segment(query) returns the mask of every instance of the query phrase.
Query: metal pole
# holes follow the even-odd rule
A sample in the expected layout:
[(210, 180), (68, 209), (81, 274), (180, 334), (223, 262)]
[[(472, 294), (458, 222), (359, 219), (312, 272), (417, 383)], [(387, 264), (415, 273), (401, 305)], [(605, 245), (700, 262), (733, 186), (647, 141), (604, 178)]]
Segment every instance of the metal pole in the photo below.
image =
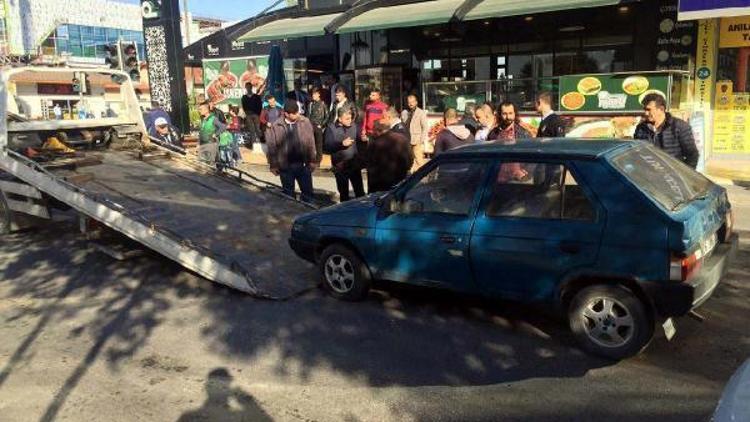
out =
[(185, 28), (186, 46), (190, 45), (191, 44), (190, 37), (190, 24), (188, 14), (188, 0), (182, 0), (184, 16)]

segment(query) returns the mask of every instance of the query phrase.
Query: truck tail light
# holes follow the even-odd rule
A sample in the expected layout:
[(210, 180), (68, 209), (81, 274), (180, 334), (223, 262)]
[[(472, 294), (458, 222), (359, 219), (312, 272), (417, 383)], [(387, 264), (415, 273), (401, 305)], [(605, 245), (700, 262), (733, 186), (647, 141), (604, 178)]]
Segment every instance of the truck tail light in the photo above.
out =
[(686, 257), (673, 255), (673, 256), (670, 262), (670, 280), (675, 281), (687, 281), (693, 274), (699, 270), (702, 262), (700, 252), (696, 252)]

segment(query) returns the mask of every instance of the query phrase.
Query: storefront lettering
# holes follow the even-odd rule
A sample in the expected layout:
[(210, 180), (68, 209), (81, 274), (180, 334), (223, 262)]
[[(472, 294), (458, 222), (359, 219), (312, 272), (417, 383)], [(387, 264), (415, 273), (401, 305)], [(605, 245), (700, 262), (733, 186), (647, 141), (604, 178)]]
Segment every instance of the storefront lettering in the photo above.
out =
[(742, 23), (741, 24), (737, 24), (729, 25), (728, 30), (728, 32), (746, 31), (750, 31), (750, 24)]

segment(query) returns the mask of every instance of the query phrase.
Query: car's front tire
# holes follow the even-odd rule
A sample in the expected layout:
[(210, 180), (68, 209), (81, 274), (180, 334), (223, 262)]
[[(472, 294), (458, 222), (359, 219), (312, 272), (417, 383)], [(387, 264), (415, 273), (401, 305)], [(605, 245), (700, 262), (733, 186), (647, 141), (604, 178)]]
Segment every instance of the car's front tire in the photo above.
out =
[(639, 353), (651, 340), (654, 330), (654, 325), (647, 308), (643, 302), (631, 292), (622, 286), (616, 285), (596, 285), (587, 287), (578, 292), (571, 302), (568, 313), (569, 323), (571, 330), (581, 346), (590, 353), (613, 359), (623, 359)]
[(348, 247), (340, 244), (334, 244), (325, 248), (319, 257), (319, 269), (323, 279), (324, 288), (330, 295), (340, 300), (353, 301), (363, 300), (368, 294), (371, 283), (371, 275), (368, 267), (357, 254)]

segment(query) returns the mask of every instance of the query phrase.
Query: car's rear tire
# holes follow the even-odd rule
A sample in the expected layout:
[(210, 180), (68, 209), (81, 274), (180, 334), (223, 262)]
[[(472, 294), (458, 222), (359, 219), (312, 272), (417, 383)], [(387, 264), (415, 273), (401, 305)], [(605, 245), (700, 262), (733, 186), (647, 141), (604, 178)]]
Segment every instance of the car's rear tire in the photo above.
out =
[(653, 336), (654, 325), (648, 309), (642, 301), (623, 286), (615, 285), (593, 285), (585, 288), (578, 292), (570, 303), (568, 314), (570, 328), (582, 348), (591, 353), (613, 359), (623, 359), (637, 354), (647, 345)]
[(353, 301), (363, 300), (368, 294), (371, 283), (371, 274), (368, 267), (357, 254), (348, 247), (340, 244), (334, 244), (325, 248), (319, 259), (319, 269), (323, 279), (323, 286), (330, 295), (340, 300)]

